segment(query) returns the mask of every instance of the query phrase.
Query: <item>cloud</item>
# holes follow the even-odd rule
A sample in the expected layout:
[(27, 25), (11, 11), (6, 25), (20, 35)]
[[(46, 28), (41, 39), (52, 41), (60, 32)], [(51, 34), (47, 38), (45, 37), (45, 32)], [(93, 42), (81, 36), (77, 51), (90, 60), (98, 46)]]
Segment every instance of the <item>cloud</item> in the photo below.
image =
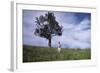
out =
[[(66, 45), (70, 48), (90, 48), (91, 46), (91, 33), (90, 24), (90, 20), (86, 18), (85, 18), (81, 21), (80, 22), (80, 23), (76, 25), (75, 24), (71, 24), (71, 26), (69, 23), (69, 27), (66, 26), (63, 32), (63, 36), (59, 39), (62, 39), (59, 41), (61, 41), (64, 48), (66, 47)], [(85, 28), (89, 28), (85, 30), (84, 31)]]
[[(58, 24), (63, 26), (63, 35), (61, 36), (56, 36), (52, 38), (52, 47), (57, 47), (58, 45), (58, 41), (62, 42), (61, 43), (62, 48), (91, 48), (91, 18), (89, 13), (85, 13), (69, 12), (54, 12), (56, 19), (56, 20), (60, 23)], [(38, 16), (43, 15), (48, 12), (46, 11), (38, 11), (28, 10), (24, 10), (23, 13), (23, 44), (29, 45), (42, 46), (48, 46), (48, 40), (44, 38), (38, 37), (40, 36), (35, 36), (34, 33), (36, 27), (35, 24), (35, 18)]]

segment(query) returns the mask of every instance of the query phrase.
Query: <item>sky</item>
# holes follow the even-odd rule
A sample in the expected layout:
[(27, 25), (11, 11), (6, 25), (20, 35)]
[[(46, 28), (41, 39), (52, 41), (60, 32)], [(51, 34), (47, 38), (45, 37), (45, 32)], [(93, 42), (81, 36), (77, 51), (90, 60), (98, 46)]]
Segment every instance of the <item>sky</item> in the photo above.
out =
[[(87, 48), (91, 48), (91, 13), (75, 12), (68, 12), (52, 11), (54, 14), (56, 18), (56, 20), (59, 24), (61, 26), (62, 24), (63, 28), (62, 36), (54, 36), (52, 39), (52, 47), (56, 47), (58, 46), (58, 42), (60, 41), (62, 49), (63, 48), (80, 48), (82, 49)], [(41, 46), (48, 47), (48, 40), (42, 37), (34, 35), (34, 32), (36, 27), (35, 18), (40, 16), (41, 15), (45, 15), (45, 13), (49, 12), (47, 11), (43, 11), (27, 10), (23, 10), (23, 17), (22, 15), (23, 19), (22, 21), (23, 25), (23, 44), (26, 45)]]

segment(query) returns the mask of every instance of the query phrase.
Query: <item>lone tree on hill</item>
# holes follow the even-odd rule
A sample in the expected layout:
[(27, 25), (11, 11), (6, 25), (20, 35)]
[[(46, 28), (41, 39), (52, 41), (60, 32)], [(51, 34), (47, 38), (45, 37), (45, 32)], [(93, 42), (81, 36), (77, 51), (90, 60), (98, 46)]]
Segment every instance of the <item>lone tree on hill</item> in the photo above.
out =
[(48, 41), (48, 45), (51, 49), (51, 40), (53, 36), (61, 36), (62, 34), (62, 26), (59, 26), (59, 24), (56, 20), (56, 16), (55, 18), (54, 13), (50, 12), (46, 13), (44, 16), (42, 15), (38, 17), (36, 17), (36, 22), (35, 20), (36, 24), (36, 28), (34, 34), (41, 37), (46, 38)]

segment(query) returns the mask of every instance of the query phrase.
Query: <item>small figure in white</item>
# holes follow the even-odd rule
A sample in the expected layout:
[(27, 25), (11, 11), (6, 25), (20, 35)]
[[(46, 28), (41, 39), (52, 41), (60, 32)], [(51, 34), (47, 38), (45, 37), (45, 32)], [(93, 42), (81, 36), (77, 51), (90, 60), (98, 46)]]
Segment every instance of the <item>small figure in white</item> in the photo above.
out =
[(61, 45), (59, 41), (58, 43), (58, 51), (60, 54), (61, 50)]

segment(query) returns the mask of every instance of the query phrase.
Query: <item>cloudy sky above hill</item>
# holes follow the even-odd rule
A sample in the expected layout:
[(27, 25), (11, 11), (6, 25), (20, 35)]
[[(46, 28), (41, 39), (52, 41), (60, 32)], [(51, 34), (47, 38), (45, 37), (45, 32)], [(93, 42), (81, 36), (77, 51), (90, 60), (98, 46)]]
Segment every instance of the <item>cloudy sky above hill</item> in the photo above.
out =
[[(60, 41), (62, 48), (91, 48), (91, 15), (90, 13), (86, 13), (72, 12), (53, 12), (55, 16), (57, 21), (58, 21), (59, 25), (62, 25), (63, 27), (63, 32), (62, 36), (58, 37), (60, 36), (54, 36), (52, 39), (52, 47), (57, 47), (58, 45), (58, 41)], [(41, 15), (46, 15), (44, 14), (48, 12), (46, 11), (41, 11), (27, 10), (23, 10), (23, 22), (22, 20), (23, 24), (23, 44), (26, 45), (42, 46), (48, 46), (48, 40), (44, 38), (38, 37), (40, 36), (35, 36), (34, 33), (36, 27), (35, 24), (36, 24), (35, 22), (35, 18), (40, 16)]]

